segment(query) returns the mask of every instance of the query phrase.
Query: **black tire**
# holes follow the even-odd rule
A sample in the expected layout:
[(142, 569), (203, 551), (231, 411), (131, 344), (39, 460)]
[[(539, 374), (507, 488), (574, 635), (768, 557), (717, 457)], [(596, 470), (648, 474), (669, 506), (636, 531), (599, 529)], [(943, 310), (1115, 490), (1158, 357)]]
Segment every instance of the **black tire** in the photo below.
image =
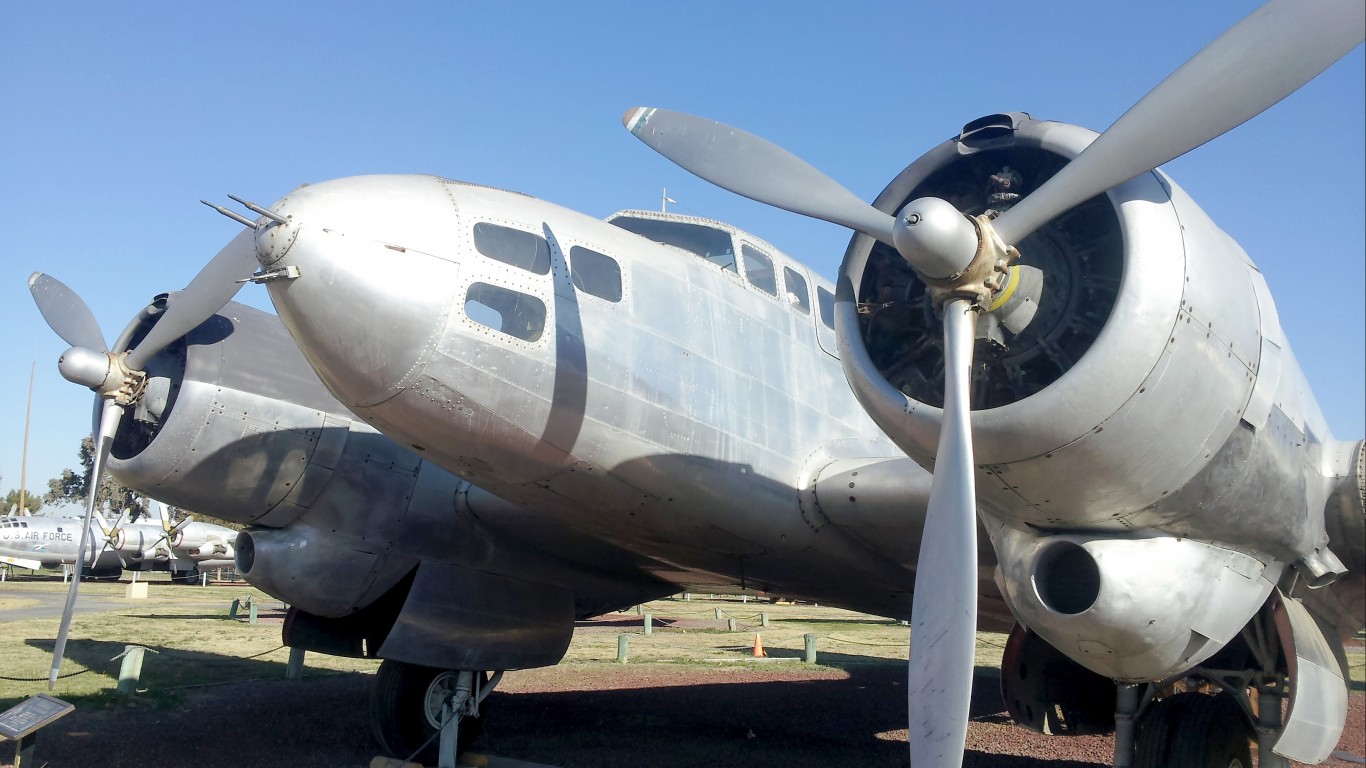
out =
[(1160, 700), (1151, 707), (1139, 723), (1134, 768), (1252, 768), (1250, 743), (1253, 733), (1241, 707), (1231, 694), (1223, 693), (1214, 696), (1193, 692), (1184, 692)]
[[(442, 676), (456, 674), (450, 671), (386, 660), (379, 666), (371, 696), (371, 722), (374, 735), (384, 750), (394, 757), (433, 765), (438, 758), (439, 738), (433, 738), (438, 728), (428, 717), (426, 700), (430, 687)], [(463, 718), (459, 724), (458, 751), (462, 753), (482, 733), (487, 699), (480, 706), (480, 715), (476, 718)], [(487, 674), (480, 673), (482, 682), (487, 683)]]

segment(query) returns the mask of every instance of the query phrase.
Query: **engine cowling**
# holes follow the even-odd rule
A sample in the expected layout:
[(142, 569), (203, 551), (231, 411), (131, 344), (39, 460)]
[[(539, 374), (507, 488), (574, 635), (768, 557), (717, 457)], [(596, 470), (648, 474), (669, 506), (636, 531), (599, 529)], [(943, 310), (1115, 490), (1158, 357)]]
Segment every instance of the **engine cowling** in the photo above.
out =
[[(1161, 171), (1145, 173), (1071, 209), (1014, 245), (1043, 282), (1031, 320), (1013, 328), (987, 314), (979, 317), (971, 394), (978, 505), (1000, 562), (998, 581), (1014, 615), (1074, 660), (1112, 679), (1156, 679), (1185, 670), (1216, 652), (1260, 609), (1285, 564), (1293, 563), (1317, 586), (1346, 571), (1329, 547), (1323, 515), (1335, 470), (1313, 473), (1316, 457), (1333, 453), (1331, 439), (1283, 337), (1265, 282), (1241, 248)], [(911, 457), (931, 470), (938, 443), (944, 366), (942, 325), (925, 285), (894, 248), (857, 234), (846, 251), (838, 285), (836, 319), (841, 357), (852, 390), (875, 421)], [(917, 197), (941, 198), (968, 215), (1002, 212), (1081, 153), (1097, 135), (1086, 129), (1006, 113), (982, 118), (905, 168), (878, 197), (874, 207), (892, 214)], [(1153, 580), (1152, 568), (1183, 587), (1224, 583), (1217, 613), (1197, 599), (1132, 602)], [(1241, 552), (1218, 544), (1236, 540)]]
[[(282, 531), (309, 531), (315, 546), (309, 552), (285, 553), (282, 560), (258, 559), (260, 573), (241, 569), (260, 588), (318, 615), (339, 617), (374, 600), (418, 565), (415, 554), (390, 554), (417, 485), (422, 460), (354, 418), (325, 391), (274, 316), (237, 304), (230, 304), (218, 314), (149, 361), (147, 392), (130, 418), (123, 419), (111, 453), (109, 469), (120, 481), (173, 505), (241, 523)], [(445, 498), (453, 500), (461, 481), (437, 469), (425, 483), (445, 485)], [(157, 314), (155, 306), (133, 322), (125, 335), (135, 338), (149, 327)], [(201, 544), (188, 529), (181, 532), (188, 547)], [(317, 578), (335, 570), (346, 578)], [(223, 553), (233, 552), (232, 542), (221, 542)]]
[[(1044, 284), (1034, 319), (1018, 334), (999, 327), (977, 342), (971, 398), (980, 506), (1013, 525), (1045, 530), (1126, 531), (1157, 528), (1180, 535), (1219, 539), (1229, 522), (1210, 509), (1236, 510), (1255, 546), (1289, 562), (1322, 554), (1327, 540), (1311, 497), (1326, 490), (1306, 487), (1302, 469), (1305, 439), (1315, 440), (1320, 414), (1283, 411), (1274, 401), (1278, 387), (1301, 377), (1283, 340), (1263, 279), (1238, 245), (1219, 229), (1165, 174), (1145, 173), (1049, 222), (1018, 245), (1022, 263), (1042, 270)], [(943, 368), (942, 327), (920, 281), (893, 249), (860, 234), (852, 240), (842, 265), (837, 308), (841, 356), (852, 388), (872, 417), (912, 458), (931, 468), (938, 439)], [(874, 206), (891, 213), (918, 196), (942, 197), (969, 215), (1009, 206), (991, 177), (1010, 177), (1027, 194), (1082, 151), (1097, 134), (1085, 129), (1012, 114), (983, 118), (907, 167), (879, 196)], [(1181, 494), (1203, 472), (1214, 494), (1192, 499)], [(1255, 466), (1264, 479), (1254, 483), (1238, 471)]]

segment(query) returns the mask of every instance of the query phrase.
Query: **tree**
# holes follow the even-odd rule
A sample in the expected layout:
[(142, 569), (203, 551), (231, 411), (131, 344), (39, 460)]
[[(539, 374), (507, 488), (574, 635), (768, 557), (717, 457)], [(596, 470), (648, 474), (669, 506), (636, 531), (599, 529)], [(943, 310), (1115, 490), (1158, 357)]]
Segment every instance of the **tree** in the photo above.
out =
[[(7, 493), (3, 501), (3, 509), (0, 509), (0, 513), (7, 514), (13, 509), (18, 510), (19, 505), (20, 491), (16, 488)], [(43, 498), (35, 495), (32, 493), (26, 493), (24, 507), (30, 512), (36, 512), (43, 505)]]
[[(82, 439), (78, 455), (83, 469), (80, 475), (70, 469), (64, 469), (60, 477), (48, 480), (49, 490), (42, 499), (49, 503), (71, 502), (84, 505), (89, 489), (89, 483), (94, 461), (94, 442), (90, 436)], [(148, 498), (120, 483), (105, 473), (96, 500), (96, 508), (116, 515), (126, 508), (130, 512), (129, 523), (148, 513)]]

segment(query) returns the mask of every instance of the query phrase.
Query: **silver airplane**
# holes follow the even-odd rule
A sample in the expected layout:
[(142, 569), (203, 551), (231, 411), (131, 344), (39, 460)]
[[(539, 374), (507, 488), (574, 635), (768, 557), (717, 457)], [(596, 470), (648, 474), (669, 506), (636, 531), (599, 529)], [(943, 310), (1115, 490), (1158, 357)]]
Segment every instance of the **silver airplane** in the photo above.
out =
[[(162, 506), (162, 524), (126, 523), (123, 515), (112, 526), (98, 514), (89, 538), (99, 543), (85, 550), (84, 565), (87, 575), (97, 578), (116, 578), (126, 571), (171, 571), (174, 580), (189, 583), (196, 581), (203, 570), (234, 566), (234, 545), (237, 532), (227, 527), (185, 519), (174, 525), (167, 520)], [(81, 520), (31, 515), (23, 516), (0, 517), (0, 562), (27, 569), (58, 568), (76, 563), (81, 539)]]
[[(709, 583), (777, 592), (912, 621), (909, 699), (911, 759), (918, 768), (961, 764), (977, 627), (1009, 629), (1002, 694), (1017, 723), (1050, 733), (1116, 732), (1115, 765), (1249, 766), (1253, 738), (1263, 766), (1325, 759), (1344, 728), (1347, 692), (1342, 640), (1366, 621), (1366, 447), (1333, 438), (1286, 341), (1265, 282), (1249, 258), (1158, 166), (1241, 124), (1300, 87), (1363, 40), (1362, 3), (1274, 0), (1207, 47), (1101, 134), (1016, 113), (982, 117), (905, 168), (870, 206), (785, 151), (735, 128), (663, 109), (630, 109), (623, 122), (635, 136), (683, 167), (734, 192), (856, 230), (834, 285), (758, 238), (717, 221), (632, 211), (601, 221), (524, 195), (432, 176), (370, 176), (303, 186), (269, 207), (238, 199), (256, 218), (220, 209), (246, 226), (181, 293), (156, 298), (109, 349), (84, 303), (56, 280), (36, 274), (30, 285), (43, 316), (68, 345), (60, 371), (100, 396), (96, 462), (132, 488), (252, 526), (237, 538), (237, 565), (255, 584), (292, 605), (285, 641), (296, 648), (382, 658), (373, 700), (376, 735), (400, 757), (439, 737), (443, 764), (481, 722), (480, 704), (503, 670), (557, 663), (578, 619)], [(279, 319), (228, 302), (246, 280), (266, 284)]]

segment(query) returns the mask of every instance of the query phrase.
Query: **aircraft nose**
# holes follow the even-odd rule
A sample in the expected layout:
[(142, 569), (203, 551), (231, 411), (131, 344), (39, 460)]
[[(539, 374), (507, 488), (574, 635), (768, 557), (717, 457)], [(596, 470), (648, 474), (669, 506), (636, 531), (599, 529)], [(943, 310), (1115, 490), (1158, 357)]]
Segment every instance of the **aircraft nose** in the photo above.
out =
[(444, 330), (455, 293), (459, 267), (456, 258), (457, 211), (437, 179), (412, 176), (379, 176), (344, 179), (301, 188), (272, 207), (289, 221), (260, 231), (255, 244), (262, 267), (282, 274), (265, 282), (277, 311), (295, 341), (333, 395), (349, 407), (369, 407), (385, 401), (404, 389), (422, 372)]

